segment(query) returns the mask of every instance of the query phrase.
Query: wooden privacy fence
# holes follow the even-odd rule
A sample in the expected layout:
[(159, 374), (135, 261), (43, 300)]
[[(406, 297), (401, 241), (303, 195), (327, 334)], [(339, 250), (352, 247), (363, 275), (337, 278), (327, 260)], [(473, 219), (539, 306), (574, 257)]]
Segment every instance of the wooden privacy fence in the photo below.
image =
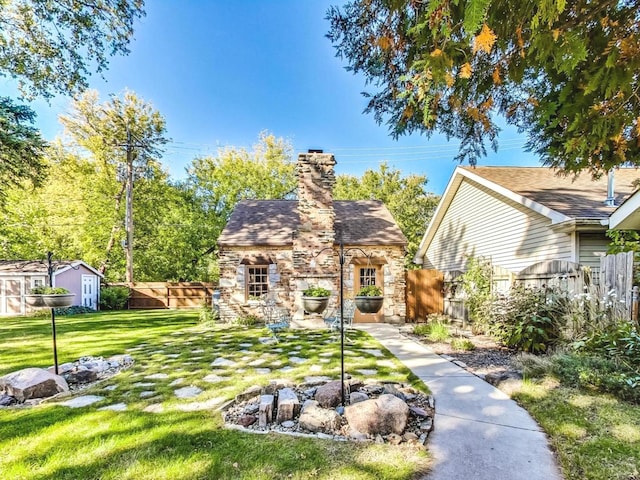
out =
[(128, 309), (180, 309), (197, 308), (206, 302), (207, 305), (211, 305), (213, 292), (217, 288), (217, 284), (213, 283), (195, 282), (136, 282), (132, 284), (122, 283), (111, 284), (108, 286), (123, 286), (130, 289), (130, 295), (128, 303)]

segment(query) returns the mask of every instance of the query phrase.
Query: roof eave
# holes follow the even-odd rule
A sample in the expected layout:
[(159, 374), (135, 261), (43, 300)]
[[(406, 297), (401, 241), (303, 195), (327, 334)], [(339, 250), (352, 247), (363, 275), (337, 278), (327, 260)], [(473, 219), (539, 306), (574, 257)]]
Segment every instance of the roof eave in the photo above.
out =
[(585, 232), (602, 232), (608, 229), (608, 218), (576, 218), (557, 223), (551, 225), (551, 229), (556, 232), (562, 233)]

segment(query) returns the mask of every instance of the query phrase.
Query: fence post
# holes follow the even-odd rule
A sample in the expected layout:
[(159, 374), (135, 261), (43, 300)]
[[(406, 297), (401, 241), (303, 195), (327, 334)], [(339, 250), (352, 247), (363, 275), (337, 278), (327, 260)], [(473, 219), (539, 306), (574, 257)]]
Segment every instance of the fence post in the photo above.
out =
[(631, 321), (636, 323), (638, 326), (638, 319), (639, 297), (639, 287), (635, 285), (632, 289), (632, 294), (631, 317)]

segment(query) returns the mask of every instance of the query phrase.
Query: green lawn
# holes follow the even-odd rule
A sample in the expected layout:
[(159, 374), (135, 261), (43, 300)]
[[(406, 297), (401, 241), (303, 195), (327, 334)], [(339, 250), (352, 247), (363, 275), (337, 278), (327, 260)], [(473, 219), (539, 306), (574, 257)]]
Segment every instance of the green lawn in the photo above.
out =
[[(329, 332), (293, 331), (283, 334), (280, 344), (264, 345), (258, 339), (269, 336), (265, 328), (225, 328), (198, 324), (197, 312), (171, 311), (106, 313), (56, 318), (59, 362), (72, 361), (83, 355), (106, 356), (128, 352), (136, 359), (133, 367), (83, 393), (105, 396), (104, 400), (88, 407), (72, 409), (51, 403), (23, 409), (0, 409), (0, 471), (5, 479), (271, 479), (282, 478), (305, 479), (408, 479), (420, 477), (429, 465), (425, 450), (407, 446), (393, 446), (294, 438), (281, 435), (256, 435), (222, 429), (222, 414), (214, 409), (186, 412), (179, 408), (189, 402), (210, 402), (218, 405), (253, 384), (265, 384), (272, 378), (287, 378), (297, 382), (309, 375), (327, 375), (339, 379), (340, 365), (339, 344)], [(0, 375), (30, 366), (47, 367), (53, 364), (50, 321), (46, 318), (0, 318)], [(358, 376), (357, 370), (377, 368), (380, 380), (408, 381), (422, 389), (427, 389), (387, 351), (365, 333), (349, 332), (350, 343), (346, 346), (345, 366), (348, 373)], [(190, 384), (204, 390), (195, 400), (178, 400), (173, 393), (176, 388)], [(210, 365), (219, 356), (237, 362), (233, 367), (215, 368)], [(121, 412), (97, 410), (101, 407), (124, 402), (128, 409)], [(167, 373), (167, 379), (153, 380), (153, 388), (137, 385), (152, 382), (144, 377), (157, 373)], [(208, 383), (202, 379), (212, 372), (229, 379), (218, 383)], [(377, 366), (377, 358), (366, 349), (379, 349), (385, 354), (384, 366)], [(151, 404), (163, 406), (161, 414), (142, 411)], [(151, 389), (155, 392), (152, 398), (142, 398), (140, 392)], [(272, 373), (264, 374), (255, 369), (270, 367)], [(179, 381), (179, 386), (169, 386), (172, 381)]]
[(546, 379), (525, 382), (522, 389), (512, 396), (527, 409), (548, 434), (552, 446), (556, 451), (566, 480), (640, 480), (640, 407), (617, 399), (609, 395), (563, 386), (548, 376)]

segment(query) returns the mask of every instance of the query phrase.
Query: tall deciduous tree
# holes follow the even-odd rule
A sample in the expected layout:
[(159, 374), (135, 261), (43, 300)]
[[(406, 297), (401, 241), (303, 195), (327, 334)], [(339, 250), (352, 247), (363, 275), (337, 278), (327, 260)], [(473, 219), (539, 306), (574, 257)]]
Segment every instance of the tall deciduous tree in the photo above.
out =
[[(133, 282), (133, 252), (134, 248), (133, 227), (133, 196), (135, 179), (154, 174), (153, 164), (161, 155), (163, 146), (166, 142), (166, 124), (162, 115), (149, 103), (137, 97), (133, 92), (127, 91), (119, 98), (115, 96), (105, 103), (100, 103), (98, 93), (94, 91), (87, 91), (72, 103), (71, 112), (59, 118), (75, 142), (87, 150), (99, 161), (105, 165), (114, 165), (121, 185), (119, 192), (115, 195), (114, 210), (119, 210), (124, 196), (126, 205), (125, 228), (127, 233), (126, 246), (126, 282)], [(114, 246), (119, 224), (115, 223), (106, 250), (106, 255), (101, 269), (105, 268), (110, 252)]]
[(411, 174), (404, 177), (399, 170), (390, 168), (384, 162), (380, 167), (379, 171), (367, 170), (361, 178), (349, 175), (338, 175), (334, 192), (334, 198), (338, 200), (363, 200), (374, 199), (382, 201), (388, 208), (408, 240), (406, 266), (414, 268), (418, 267), (411, 262), (440, 197), (426, 191), (427, 180), (425, 176)]
[(568, 173), (586, 170), (595, 176), (620, 165), (640, 165), (640, 36), (640, 0), (535, 0), (516, 4), (507, 0), (353, 0), (342, 8), (332, 7), (327, 14), (331, 24), (328, 36), (337, 49), (337, 55), (347, 60), (351, 71), (363, 74), (374, 91), (369, 93), (368, 111), (380, 122), (387, 120), (393, 137), (416, 131), (430, 134), (437, 130), (462, 141), (458, 159), (475, 163), (489, 145), (495, 148), (497, 135), (496, 113), (529, 134), (528, 148), (540, 154), (544, 163)]

